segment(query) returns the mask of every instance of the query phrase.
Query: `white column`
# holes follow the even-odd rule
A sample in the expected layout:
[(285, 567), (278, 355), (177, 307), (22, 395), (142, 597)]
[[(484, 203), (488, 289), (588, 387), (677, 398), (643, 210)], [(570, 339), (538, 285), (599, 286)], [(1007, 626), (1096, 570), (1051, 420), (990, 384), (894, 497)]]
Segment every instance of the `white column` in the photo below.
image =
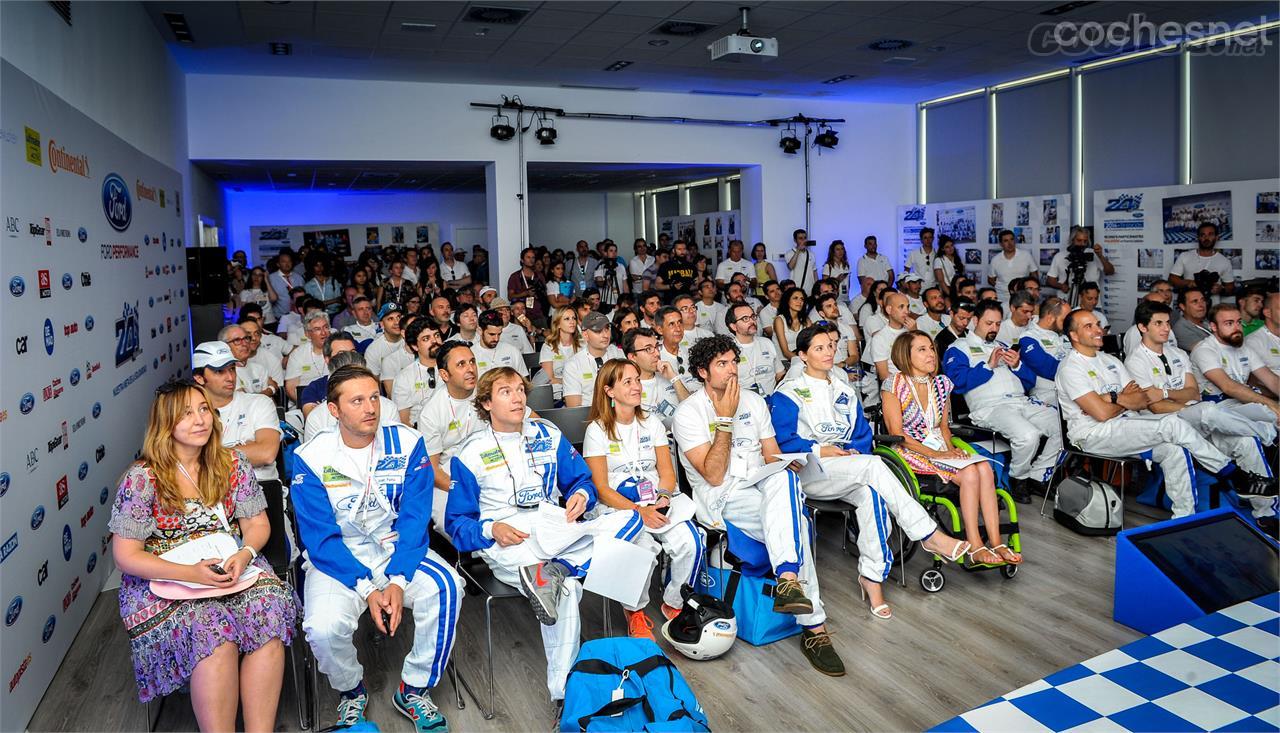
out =
[(691, 206), (688, 186), (684, 184), (679, 184), (677, 188), (678, 202), (678, 213), (682, 216), (687, 216), (691, 214)]
[(517, 163), (512, 155), (512, 160), (499, 160), (486, 163), (486, 201), (489, 259), (496, 265), (495, 284), (502, 296), (506, 297), (506, 283), (509, 276), (519, 269), (519, 252), (528, 244), (521, 241), (520, 231), (528, 231), (527, 213), (522, 212), (518, 195)]
[(646, 214), (645, 197), (644, 193), (635, 193), (631, 195), (633, 199), (634, 225), (634, 237), (639, 238), (644, 238), (649, 242), (649, 234), (648, 219)]
[(730, 191), (730, 186), (727, 177), (720, 177), (717, 179), (718, 199), (719, 204), (718, 209), (721, 211), (728, 211), (732, 209), (732, 205)]
[(659, 233), (659, 226), (657, 208), (656, 195), (650, 192), (646, 192), (643, 196), (643, 203), (645, 211), (644, 219), (646, 226), (647, 237), (650, 244), (656, 244)]

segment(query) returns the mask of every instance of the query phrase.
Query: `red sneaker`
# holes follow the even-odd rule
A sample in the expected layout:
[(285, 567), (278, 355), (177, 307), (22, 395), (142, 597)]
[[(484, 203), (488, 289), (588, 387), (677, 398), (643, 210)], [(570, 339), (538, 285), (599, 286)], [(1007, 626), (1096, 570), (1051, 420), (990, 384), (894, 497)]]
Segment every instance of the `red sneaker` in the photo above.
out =
[(672, 620), (680, 614), (681, 609), (672, 607), (664, 603), (661, 606), (661, 612), (667, 620)]
[(652, 632), (654, 627), (652, 622), (647, 616), (643, 610), (625, 612), (628, 619), (628, 633), (631, 638), (645, 638), (656, 642), (656, 640)]

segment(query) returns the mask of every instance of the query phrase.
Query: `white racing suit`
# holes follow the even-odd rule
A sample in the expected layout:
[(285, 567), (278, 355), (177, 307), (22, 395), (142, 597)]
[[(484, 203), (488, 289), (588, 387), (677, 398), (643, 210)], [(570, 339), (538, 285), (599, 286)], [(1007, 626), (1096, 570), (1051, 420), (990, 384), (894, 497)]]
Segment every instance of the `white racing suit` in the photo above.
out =
[[(778, 387), (770, 401), (772, 420), (780, 447), (787, 453), (811, 452), (826, 473), (825, 480), (803, 484), (804, 494), (816, 499), (843, 500), (855, 505), (858, 524), (859, 574), (881, 583), (888, 577), (894, 558), (889, 542), (892, 518), (896, 518), (907, 537), (914, 541), (925, 540), (937, 530), (936, 523), (879, 457), (873, 454), (872, 431), (862, 411), (856, 387), (836, 379), (821, 380), (802, 374), (788, 379)], [(823, 445), (836, 446), (854, 452), (850, 456), (819, 457)]]
[[(596, 505), (597, 496), (587, 464), (554, 424), (542, 419), (525, 419), (521, 435), (493, 433), (484, 423), (461, 443), (450, 463), (451, 486), (445, 518), (445, 528), (459, 552), (476, 552), (489, 566), (497, 579), (524, 592), (518, 575), (521, 568), (547, 561), (561, 562), (572, 577), (566, 578), (554, 625), (540, 625), (547, 662), (547, 686), (552, 700), (563, 699), (568, 672), (577, 656), (580, 643), (579, 605), (583, 592), (580, 580), (589, 569), (595, 537), (612, 537), (633, 542), (643, 530), (643, 521), (636, 511), (615, 511), (582, 523), (588, 534), (555, 555), (543, 551), (537, 542), (537, 509), (542, 502), (562, 503), (577, 492), (586, 496), (588, 512)], [(519, 544), (503, 547), (494, 540), (492, 528), (499, 521), (531, 535)]]
[(304, 630), (320, 669), (338, 692), (354, 689), (364, 677), (352, 639), (371, 592), (395, 584), (404, 589), (404, 605), (413, 611), (414, 641), (402, 667), (401, 679), (410, 686), (433, 688), (442, 677), (453, 646), (462, 596), (462, 581), (446, 561), (428, 548), (428, 528), (431, 514), (433, 473), (419, 433), (403, 425), (379, 426), (368, 465), (355, 465), (336, 428), (322, 432), (296, 450), (296, 472), (290, 493), (295, 509), (305, 561)]

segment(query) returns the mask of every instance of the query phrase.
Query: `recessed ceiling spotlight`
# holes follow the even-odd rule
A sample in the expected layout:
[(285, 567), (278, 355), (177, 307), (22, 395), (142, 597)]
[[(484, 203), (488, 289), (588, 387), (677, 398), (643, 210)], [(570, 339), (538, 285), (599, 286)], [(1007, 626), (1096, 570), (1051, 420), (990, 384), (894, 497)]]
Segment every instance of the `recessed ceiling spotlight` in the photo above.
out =
[(1043, 15), (1053, 16), (1063, 14), (1082, 7), (1094, 4), (1093, 0), (1078, 0), (1080, 1), (1070, 2), (1048, 9), (1039, 13)]
[(896, 51), (911, 47), (914, 43), (911, 41), (903, 39), (880, 39), (867, 45), (867, 49), (878, 51)]
[(648, 41), (648, 45), (655, 47), (662, 47), (668, 45), (669, 41), (665, 39), (655, 39)]
[(487, 36), (489, 32), (489, 28), (485, 27), (477, 30), (472, 34), (477, 37), (482, 37)]
[(268, 44), (272, 55), (281, 56), (286, 56), (291, 55), (292, 48), (290, 43), (282, 42), (272, 42)]
[(619, 71), (633, 64), (633, 61), (623, 60), (619, 60), (608, 66), (603, 70), (608, 71)]
[(404, 21), (400, 25), (401, 32), (428, 32), (433, 31), (437, 28), (436, 24), (421, 22)]
[(843, 74), (831, 78), (822, 82), (824, 84), (830, 85), (840, 83), (855, 78), (857, 75), (849, 74)]
[(936, 53), (946, 51), (948, 47), (944, 45), (935, 45), (927, 47), (928, 51)]

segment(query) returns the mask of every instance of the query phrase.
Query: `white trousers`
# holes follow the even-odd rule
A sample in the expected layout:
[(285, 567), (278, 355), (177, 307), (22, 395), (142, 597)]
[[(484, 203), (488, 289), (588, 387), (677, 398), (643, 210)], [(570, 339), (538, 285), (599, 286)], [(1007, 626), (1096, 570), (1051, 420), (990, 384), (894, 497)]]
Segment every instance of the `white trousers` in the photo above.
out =
[[(1015, 479), (1029, 479), (1042, 482), (1047, 480), (1062, 451), (1062, 438), (1059, 412), (1052, 407), (1025, 397), (1016, 397), (1006, 402), (972, 411), (969, 417), (975, 425), (1000, 433), (1010, 443), (1012, 456), (1009, 468), (1009, 477)], [(1045, 445), (1038, 455), (1035, 453), (1042, 438), (1047, 438)]]
[(1173, 517), (1181, 517), (1194, 513), (1197, 501), (1194, 480), (1195, 470), (1193, 459), (1213, 473), (1218, 473), (1230, 463), (1230, 459), (1201, 436), (1191, 425), (1174, 414), (1155, 415), (1126, 412), (1104, 423), (1091, 427), (1083, 434), (1071, 436), (1074, 443), (1084, 451), (1110, 457), (1140, 456), (1158, 463), (1164, 475), (1166, 493), (1171, 500)]
[(1273, 473), (1262, 447), (1274, 441), (1277, 433), (1274, 414), (1264, 405), (1253, 403), (1242, 403), (1231, 398), (1218, 402), (1201, 402), (1185, 407), (1176, 413), (1213, 444), (1220, 447), (1242, 469), (1257, 476), (1272, 477)]
[(579, 611), (583, 590), (579, 578), (589, 569), (595, 537), (604, 536), (633, 541), (642, 532), (643, 522), (635, 511), (620, 511), (607, 513), (583, 523), (590, 533), (554, 557), (547, 556), (537, 544), (534, 523), (537, 511), (529, 510), (502, 521), (530, 534), (530, 538), (519, 544), (505, 547), (496, 544), (479, 552), (498, 580), (525, 593), (518, 576), (520, 568), (555, 559), (569, 567), (574, 578), (567, 579), (557, 609), (557, 622), (553, 625), (540, 625), (547, 665), (547, 686), (552, 700), (563, 699), (568, 674), (577, 656), (580, 644), (581, 621)]
[(770, 562), (776, 573), (795, 572), (813, 606), (813, 613), (796, 616), (797, 622), (806, 627), (818, 626), (825, 622), (826, 616), (821, 601), (815, 566), (808, 552), (811, 526), (804, 512), (804, 499), (798, 478), (792, 470), (783, 470), (754, 485), (740, 485), (730, 489), (722, 513), (723, 520), (766, 546)]
[(907, 537), (913, 541), (923, 540), (937, 530), (937, 524), (877, 455), (852, 455), (820, 458), (821, 464), (828, 477), (820, 481), (810, 481), (803, 486), (805, 494), (815, 499), (842, 500), (855, 505), (858, 525), (859, 574), (877, 582), (883, 582), (889, 575), (894, 557), (889, 541), (892, 528), (890, 516), (896, 518)]
[(667, 553), (668, 565), (664, 580), (663, 603), (677, 609), (684, 605), (680, 587), (686, 583), (696, 588), (705, 560), (706, 536), (704, 531), (689, 519), (659, 535), (645, 530), (636, 537), (636, 544), (648, 549), (656, 554), (660, 551)]
[[(446, 561), (433, 551), (429, 551), (404, 591), (404, 606), (413, 612), (414, 641), (402, 667), (401, 679), (410, 686), (432, 688), (436, 685), (445, 671), (455, 639), (456, 626), (462, 598), (462, 581)], [(316, 659), (319, 671), (327, 676), (332, 687), (339, 692), (354, 689), (365, 676), (352, 640), (360, 619), (368, 609), (368, 604), (358, 593), (325, 574), (309, 562), (305, 566), (305, 598), (303, 628)], [(377, 580), (382, 580), (380, 571), (375, 573)], [(399, 630), (402, 634), (406, 627), (402, 625)]]
[(433, 497), (432, 512), (433, 528), (441, 535), (452, 541), (445, 531), (445, 518), (447, 503), (449, 496), (449, 492), (433, 487)]

